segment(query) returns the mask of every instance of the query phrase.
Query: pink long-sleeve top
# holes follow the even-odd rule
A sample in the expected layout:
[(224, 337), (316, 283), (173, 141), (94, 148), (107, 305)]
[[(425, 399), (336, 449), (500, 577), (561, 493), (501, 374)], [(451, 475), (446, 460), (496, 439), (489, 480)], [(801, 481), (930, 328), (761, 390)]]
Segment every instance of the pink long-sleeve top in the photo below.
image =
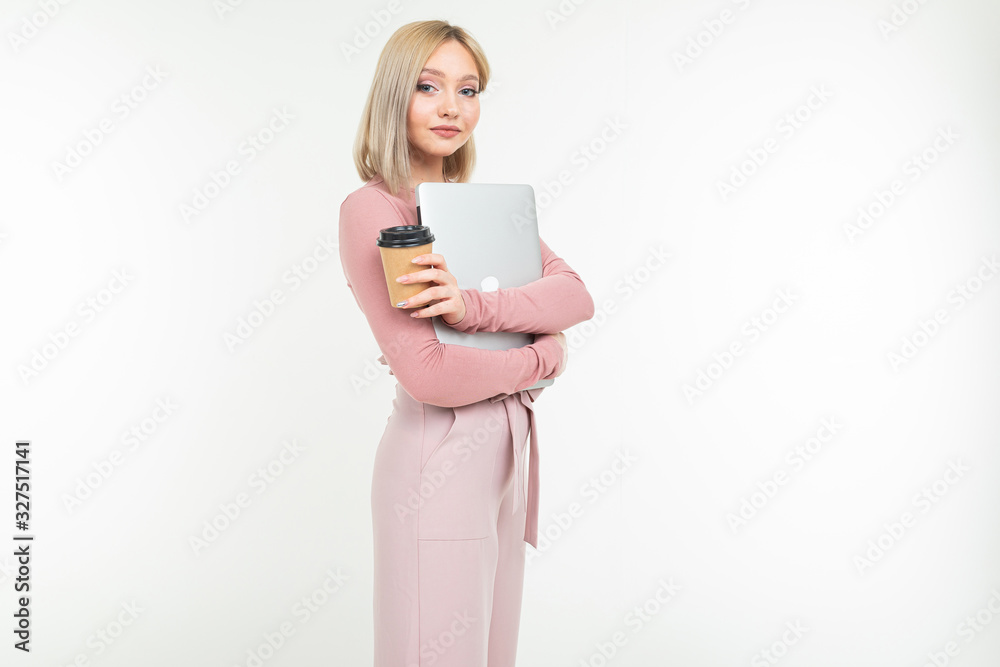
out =
[[(563, 350), (556, 338), (546, 336), (524, 347), (501, 350), (484, 350), (439, 342), (430, 318), (411, 318), (412, 309), (391, 306), (377, 241), (381, 228), (417, 224), (414, 190), (401, 191), (399, 197), (390, 194), (382, 178), (377, 176), (347, 196), (340, 208), (339, 252), (348, 287), (366, 318), (389, 367), (404, 390), (415, 400), (443, 407), (456, 407), (505, 394), (512, 394), (535, 384), (540, 379), (552, 379), (561, 369)], [(472, 289), (461, 289), (466, 306), (466, 316), (452, 327), (467, 334), (482, 331), (509, 331), (539, 334), (556, 333), (594, 316), (594, 303), (581, 278), (540, 239), (543, 277), (526, 285), (489, 292)], [(430, 267), (414, 264), (414, 272)]]

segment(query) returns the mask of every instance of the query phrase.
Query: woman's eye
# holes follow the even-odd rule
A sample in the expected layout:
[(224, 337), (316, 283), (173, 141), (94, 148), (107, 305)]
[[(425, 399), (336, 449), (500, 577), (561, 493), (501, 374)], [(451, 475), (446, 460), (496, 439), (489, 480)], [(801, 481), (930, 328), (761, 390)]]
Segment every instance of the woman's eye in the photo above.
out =
[[(479, 94), (479, 91), (472, 87), (468, 87), (470, 88), (465, 88), (460, 91), (465, 96), (469, 97), (473, 97)], [(423, 92), (430, 92), (434, 89), (433, 85), (426, 83), (417, 84), (417, 90)]]

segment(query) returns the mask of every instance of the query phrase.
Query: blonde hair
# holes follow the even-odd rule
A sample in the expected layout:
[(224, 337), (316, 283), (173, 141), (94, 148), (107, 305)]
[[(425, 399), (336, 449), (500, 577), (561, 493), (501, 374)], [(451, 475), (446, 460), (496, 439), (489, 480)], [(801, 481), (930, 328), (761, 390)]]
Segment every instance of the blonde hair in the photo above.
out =
[[(468, 50), (477, 67), (480, 93), (485, 90), (490, 74), (489, 65), (478, 42), (463, 29), (440, 20), (411, 22), (399, 28), (388, 40), (381, 53), (354, 142), (353, 157), (359, 176), (366, 182), (376, 175), (380, 175), (393, 195), (398, 197), (398, 191), (410, 182), (410, 146), (407, 133), (407, 117), (410, 98), (415, 89), (423, 66), (436, 48), (446, 40), (456, 40)], [(474, 140), (472, 136), (452, 154), (444, 158), (444, 175), (448, 181), (467, 182), (474, 168), (476, 157)]]

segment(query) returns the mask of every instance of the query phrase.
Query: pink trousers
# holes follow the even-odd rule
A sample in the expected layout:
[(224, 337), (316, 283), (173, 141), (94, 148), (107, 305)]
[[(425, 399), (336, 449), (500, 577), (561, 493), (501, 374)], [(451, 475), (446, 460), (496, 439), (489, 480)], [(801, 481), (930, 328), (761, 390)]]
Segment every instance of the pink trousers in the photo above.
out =
[(375, 456), (371, 500), (374, 535), (374, 667), (514, 667), (520, 619), (525, 558), (526, 515), (524, 464), (525, 437), (530, 411), (517, 394), (449, 409), (416, 401), (397, 383), (393, 408)]

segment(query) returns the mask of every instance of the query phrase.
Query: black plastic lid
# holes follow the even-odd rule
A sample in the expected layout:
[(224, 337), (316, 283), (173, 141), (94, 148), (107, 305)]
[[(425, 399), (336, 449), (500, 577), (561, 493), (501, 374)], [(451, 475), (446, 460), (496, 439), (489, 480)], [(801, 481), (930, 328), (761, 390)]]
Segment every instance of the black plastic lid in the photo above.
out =
[(434, 237), (429, 228), (423, 225), (407, 225), (387, 228), (380, 230), (380, 235), (375, 244), (381, 247), (410, 247), (423, 245), (434, 242)]

